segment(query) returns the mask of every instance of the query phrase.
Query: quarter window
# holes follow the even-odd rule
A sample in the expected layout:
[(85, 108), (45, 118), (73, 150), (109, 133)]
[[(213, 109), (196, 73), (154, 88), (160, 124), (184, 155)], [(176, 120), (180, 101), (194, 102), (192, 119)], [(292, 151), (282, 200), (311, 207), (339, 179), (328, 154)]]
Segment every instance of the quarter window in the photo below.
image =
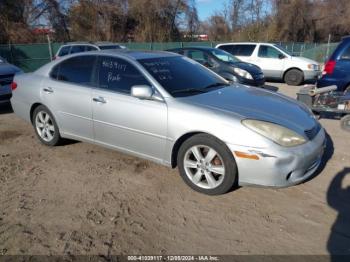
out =
[(71, 48), (70, 52), (71, 54), (83, 52), (85, 51), (85, 46), (83, 45), (73, 45)]
[(61, 48), (58, 55), (59, 56), (61, 57), (66, 55), (69, 54), (70, 46), (65, 46)]
[(107, 90), (129, 94), (132, 86), (137, 85), (150, 85), (149, 83), (141, 73), (138, 69), (128, 62), (122, 59), (114, 57), (101, 56), (98, 63), (99, 65), (99, 75), (98, 73), (99, 81), (99, 87)]
[(264, 58), (279, 58), (280, 55), (284, 55), (275, 48), (270, 46), (261, 45), (259, 49), (258, 56)]
[(54, 67), (50, 74), (51, 77), (57, 80), (84, 85), (93, 85), (94, 69), (96, 56), (77, 56), (79, 57), (74, 57), (66, 60)]

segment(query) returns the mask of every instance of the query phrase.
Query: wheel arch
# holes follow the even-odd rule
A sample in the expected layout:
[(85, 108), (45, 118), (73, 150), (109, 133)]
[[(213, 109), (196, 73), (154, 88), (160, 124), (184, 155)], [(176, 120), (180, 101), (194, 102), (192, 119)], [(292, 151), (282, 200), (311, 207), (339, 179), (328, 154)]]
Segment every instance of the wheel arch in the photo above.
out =
[(177, 166), (177, 156), (180, 148), (183, 143), (192, 137), (199, 134), (204, 134), (212, 137), (218, 140), (227, 146), (226, 143), (216, 136), (210, 133), (203, 131), (193, 131), (184, 134), (178, 138), (175, 142), (171, 152), (171, 166), (172, 168), (176, 168)]
[(32, 105), (30, 109), (30, 120), (33, 125), (33, 114), (36, 108), (42, 105), (44, 106), (46, 105), (41, 104), (43, 103), (37, 102), (33, 104)]
[(194, 131), (192, 132), (186, 133), (179, 137), (175, 142), (173, 148), (172, 146), (171, 159), (171, 166), (172, 168), (176, 168), (177, 164), (177, 158), (178, 152), (182, 144), (187, 140), (195, 135), (200, 134), (206, 134), (208, 133), (198, 131)]

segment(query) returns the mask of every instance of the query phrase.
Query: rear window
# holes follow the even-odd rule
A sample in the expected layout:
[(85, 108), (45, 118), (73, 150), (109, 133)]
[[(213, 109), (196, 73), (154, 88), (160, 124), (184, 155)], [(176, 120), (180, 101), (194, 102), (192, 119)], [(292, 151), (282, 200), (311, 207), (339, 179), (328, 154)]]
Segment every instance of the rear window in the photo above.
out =
[(65, 46), (61, 48), (58, 55), (59, 56), (61, 57), (66, 55), (69, 54), (70, 46)]
[(74, 57), (66, 60), (60, 63), (54, 67), (50, 74), (51, 77), (57, 80), (67, 82), (85, 85), (92, 85), (93, 81), (94, 73), (93, 75), (96, 58), (96, 56), (77, 56), (79, 57)]
[(350, 60), (350, 45), (349, 47), (345, 49), (340, 58), (340, 59), (345, 60)]
[(223, 45), (225, 46), (220, 46), (219, 48), (228, 52), (235, 56), (251, 56), (256, 46), (257, 45)]
[(102, 50), (113, 49), (120, 49), (122, 48), (118, 45), (102, 45), (98, 47)]

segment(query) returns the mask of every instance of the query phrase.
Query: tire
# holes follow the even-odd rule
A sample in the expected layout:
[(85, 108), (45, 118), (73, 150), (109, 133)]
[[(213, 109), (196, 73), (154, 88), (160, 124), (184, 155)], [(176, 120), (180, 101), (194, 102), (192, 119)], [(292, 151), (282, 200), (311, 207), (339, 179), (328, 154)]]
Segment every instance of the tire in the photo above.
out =
[(288, 71), (287, 71), (284, 77), (284, 81), (289, 85), (299, 86), (299, 85), (303, 83), (304, 77), (303, 72), (297, 69), (292, 69)]
[(345, 115), (347, 116), (342, 117), (341, 122), (341, 128), (346, 131), (350, 132), (350, 115)]
[(34, 130), (39, 140), (44, 144), (48, 146), (55, 146), (60, 144), (62, 140), (62, 139), (59, 133), (59, 129), (55, 120), (52, 114), (46, 106), (40, 105), (34, 110), (32, 120)]
[(226, 193), (233, 188), (237, 181), (238, 175), (236, 163), (232, 154), (225, 144), (219, 140), (207, 134), (199, 134), (191, 137), (182, 144), (177, 155), (177, 161), (180, 174), (186, 184), (196, 191), (209, 195), (217, 195)]

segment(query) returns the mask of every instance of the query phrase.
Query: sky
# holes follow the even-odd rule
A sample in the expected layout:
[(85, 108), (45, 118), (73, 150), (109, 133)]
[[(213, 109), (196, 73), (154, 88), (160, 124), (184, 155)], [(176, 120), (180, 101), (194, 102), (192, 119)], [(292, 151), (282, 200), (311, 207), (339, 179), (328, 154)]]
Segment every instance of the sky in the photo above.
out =
[(222, 9), (223, 8), (223, 4), (228, 2), (228, 0), (196, 0), (198, 14), (200, 19), (202, 21), (209, 17), (210, 15), (214, 14), (215, 11), (218, 11)]

